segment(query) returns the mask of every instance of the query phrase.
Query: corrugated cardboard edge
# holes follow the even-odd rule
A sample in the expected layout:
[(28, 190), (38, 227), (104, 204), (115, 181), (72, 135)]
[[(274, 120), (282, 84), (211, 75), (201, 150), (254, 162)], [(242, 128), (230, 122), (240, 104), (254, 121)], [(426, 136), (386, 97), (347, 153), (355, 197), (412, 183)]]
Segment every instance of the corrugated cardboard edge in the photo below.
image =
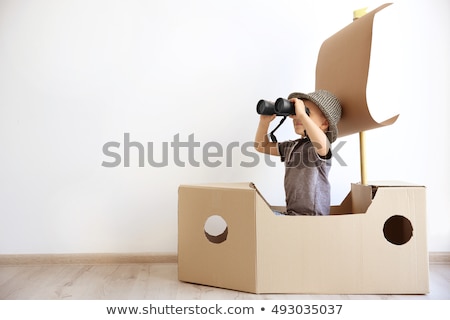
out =
[(179, 186), (179, 188), (183, 187), (196, 188), (211, 188), (232, 189), (244, 189), (249, 190), (254, 189), (256, 188), (253, 183), (249, 182), (235, 182), (231, 183), (214, 183), (194, 184), (183, 184)]
[(258, 189), (254, 183), (252, 182), (249, 183), (250, 188), (254, 189), (256, 192), (262, 199), (267, 205), (267, 206), (271, 207), (271, 205), (269, 203)]

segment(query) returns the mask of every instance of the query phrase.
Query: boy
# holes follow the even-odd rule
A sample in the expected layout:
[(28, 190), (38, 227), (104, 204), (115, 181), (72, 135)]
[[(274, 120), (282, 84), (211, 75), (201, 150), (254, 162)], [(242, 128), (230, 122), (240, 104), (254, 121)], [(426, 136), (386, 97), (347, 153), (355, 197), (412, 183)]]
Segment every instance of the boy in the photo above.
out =
[[(280, 143), (270, 142), (267, 134), (270, 123), (277, 115), (261, 115), (255, 138), (255, 147), (257, 151), (276, 156), (280, 156), (286, 167), (284, 183), (286, 198), (286, 215), (328, 215), (330, 210), (330, 188), (328, 176), (332, 154), (331, 153), (330, 144), (336, 140), (338, 133), (337, 124), (341, 117), (341, 106), (337, 98), (329, 92), (324, 90), (319, 90), (309, 94), (297, 93), (290, 94), (288, 99), (295, 104), (295, 114), (289, 116), (293, 121), (295, 132), (303, 137), (299, 139)], [(309, 117), (305, 109), (309, 108)]]

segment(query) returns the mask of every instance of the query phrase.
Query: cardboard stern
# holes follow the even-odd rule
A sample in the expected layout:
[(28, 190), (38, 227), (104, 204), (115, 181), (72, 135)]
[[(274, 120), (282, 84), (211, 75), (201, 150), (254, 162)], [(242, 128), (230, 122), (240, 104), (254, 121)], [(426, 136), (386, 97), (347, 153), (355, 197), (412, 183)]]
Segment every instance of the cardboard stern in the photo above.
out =
[[(352, 184), (352, 190), (341, 205), (332, 208), (333, 215), (320, 217), (312, 216), (276, 216), (266, 201), (251, 183), (193, 186), (179, 186), (179, 243), (178, 254), (179, 280), (206, 285), (254, 293), (363, 294), (424, 294), (429, 292), (428, 259), (426, 234), (425, 188), (420, 186), (402, 185), (387, 185), (367, 186)], [(228, 228), (227, 238), (222, 243), (212, 243), (205, 235), (205, 222), (211, 215), (219, 215), (226, 221)], [(386, 230), (392, 219), (400, 219), (391, 228), (390, 234)], [(375, 194), (372, 200), (373, 189)]]

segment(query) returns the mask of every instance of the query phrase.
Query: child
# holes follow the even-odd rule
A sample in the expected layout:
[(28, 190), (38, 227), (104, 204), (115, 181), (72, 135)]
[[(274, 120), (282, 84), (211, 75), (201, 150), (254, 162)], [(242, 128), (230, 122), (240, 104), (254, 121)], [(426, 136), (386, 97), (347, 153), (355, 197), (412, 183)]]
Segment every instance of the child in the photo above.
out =
[[(288, 99), (295, 104), (295, 115), (289, 115), (293, 120), (295, 132), (302, 136), (299, 140), (280, 142), (270, 142), (267, 134), (270, 123), (277, 115), (261, 115), (255, 138), (255, 147), (257, 151), (276, 156), (280, 156), (285, 165), (285, 175), (284, 184), (286, 196), (286, 215), (328, 215), (330, 210), (330, 188), (328, 177), (332, 157), (330, 144), (336, 140), (338, 133), (337, 124), (341, 116), (341, 106), (337, 98), (329, 92), (324, 90), (319, 90), (310, 94), (296, 93), (289, 94)], [(309, 108), (309, 117), (308, 115), (305, 108)]]

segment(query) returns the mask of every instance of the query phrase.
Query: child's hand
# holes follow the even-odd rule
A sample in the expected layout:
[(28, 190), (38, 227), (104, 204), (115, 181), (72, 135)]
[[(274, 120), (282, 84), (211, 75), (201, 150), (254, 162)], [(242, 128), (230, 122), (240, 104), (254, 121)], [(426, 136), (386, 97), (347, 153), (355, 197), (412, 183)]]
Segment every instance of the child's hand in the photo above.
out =
[(272, 115), (260, 115), (260, 121), (265, 123), (269, 123), (275, 119), (276, 117), (276, 115), (274, 114)]
[(289, 117), (293, 119), (300, 119), (305, 116), (309, 116), (308, 115), (306, 112), (306, 107), (303, 101), (297, 98), (291, 98), (289, 101), (293, 102), (295, 107), (295, 115), (290, 115)]

